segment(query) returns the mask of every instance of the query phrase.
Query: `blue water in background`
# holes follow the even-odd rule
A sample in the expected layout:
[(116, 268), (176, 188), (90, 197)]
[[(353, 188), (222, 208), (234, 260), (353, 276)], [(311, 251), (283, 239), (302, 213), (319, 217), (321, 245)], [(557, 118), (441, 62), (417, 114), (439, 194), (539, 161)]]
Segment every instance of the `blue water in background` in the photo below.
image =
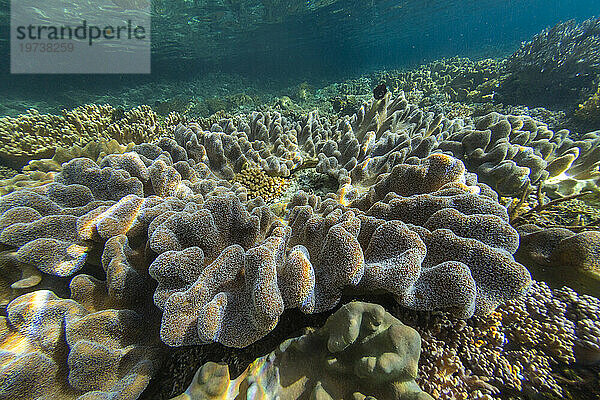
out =
[[(600, 0), (473, 0), (453, 1), (431, 0), (378, 1), (372, 0), (343, 0), (305, 15), (293, 16), (278, 23), (266, 24), (231, 33), (221, 29), (217, 24), (211, 24), (205, 39), (218, 41), (219, 57), (194, 52), (194, 41), (189, 37), (203, 38), (202, 34), (193, 33), (188, 21), (195, 17), (188, 7), (187, 13), (177, 14), (177, 6), (167, 19), (160, 15), (153, 19), (153, 73), (148, 76), (48, 76), (21, 76), (9, 75), (8, 26), (8, 0), (0, 0), (2, 8), (0, 54), (3, 60), (0, 72), (0, 94), (5, 90), (49, 93), (75, 87), (120, 87), (170, 77), (182, 78), (211, 71), (234, 72), (250, 75), (259, 79), (265, 77), (293, 81), (301, 81), (313, 77), (339, 79), (377, 69), (410, 67), (443, 57), (466, 56), (474, 58), (507, 56), (517, 48), (521, 41), (527, 40), (544, 28), (572, 18), (580, 21), (600, 13)], [(173, 35), (173, 31), (185, 34)]]
[[(359, 73), (365, 69), (409, 67), (443, 57), (461, 56), (478, 57), (495, 57), (508, 55), (518, 48), (521, 41), (527, 40), (546, 27), (572, 18), (582, 20), (600, 14), (600, 0), (484, 0), (450, 1), (431, 0), (417, 1), (383, 1), (375, 2), (354, 0), (339, 2), (319, 12), (276, 27), (265, 27), (254, 34), (246, 43), (249, 50), (241, 59), (247, 60), (244, 64), (225, 65), (224, 68), (233, 68), (243, 71), (259, 73), (265, 69), (272, 73), (287, 74), (308, 71), (325, 73), (333, 70)], [(266, 46), (270, 46), (270, 51), (265, 51)]]

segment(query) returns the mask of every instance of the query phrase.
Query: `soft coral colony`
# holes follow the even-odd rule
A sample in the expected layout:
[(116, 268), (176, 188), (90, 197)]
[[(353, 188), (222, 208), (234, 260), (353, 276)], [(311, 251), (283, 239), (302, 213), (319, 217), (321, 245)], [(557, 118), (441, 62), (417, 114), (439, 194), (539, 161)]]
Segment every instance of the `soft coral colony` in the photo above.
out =
[[(0, 197), (0, 240), (1, 300), (8, 309), (1, 326), (2, 394), (11, 399), (46, 397), (134, 399), (140, 396), (158, 367), (159, 340), (169, 346), (199, 345), (214, 342), (237, 348), (245, 347), (270, 334), (287, 308), (310, 314), (336, 309), (344, 294), (389, 293), (402, 307), (423, 311), (449, 311), (457, 318), (488, 317), (498, 306), (526, 294), (533, 282), (527, 269), (512, 258), (519, 246), (519, 233), (511, 227), (506, 208), (499, 203), (496, 191), (516, 193), (527, 184), (540, 183), (561, 165), (561, 173), (594, 165), (587, 141), (599, 140), (590, 135), (578, 143), (530, 118), (493, 114), (474, 120), (450, 119), (420, 110), (401, 95), (392, 100), (390, 93), (366, 104), (353, 116), (332, 121), (313, 112), (298, 118), (287, 118), (274, 111), (228, 117), (204, 127), (197, 123), (173, 124), (160, 138), (99, 155), (65, 160), (49, 183), (20, 189)], [(310, 168), (337, 181), (337, 191), (321, 196), (299, 190), (289, 196), (284, 209), (276, 209), (272, 202), (291, 190), (296, 172)], [(425, 398), (416, 385), (413, 367), (409, 376), (375, 379), (383, 385), (392, 380), (405, 389), (395, 392), (395, 398)], [(403, 332), (411, 344), (415, 337), (382, 312), (369, 310), (346, 314), (348, 322), (375, 313), (388, 330)], [(420, 350), (409, 344), (409, 361), (415, 364)], [(222, 370), (209, 365), (204, 373), (224, 376)], [(373, 351), (370, 346), (357, 346), (359, 353)]]

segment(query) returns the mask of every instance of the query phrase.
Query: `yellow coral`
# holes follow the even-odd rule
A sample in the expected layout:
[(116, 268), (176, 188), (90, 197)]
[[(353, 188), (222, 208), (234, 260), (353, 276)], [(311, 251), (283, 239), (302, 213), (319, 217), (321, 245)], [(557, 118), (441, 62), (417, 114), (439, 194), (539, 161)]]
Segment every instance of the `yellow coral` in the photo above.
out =
[(289, 180), (279, 177), (272, 177), (267, 175), (262, 169), (252, 166), (247, 165), (238, 173), (234, 176), (233, 181), (239, 183), (246, 188), (249, 199), (261, 196), (266, 202), (268, 202), (275, 199), (283, 193), (289, 186)]
[(591, 124), (595, 124), (600, 123), (600, 85), (595, 93), (588, 98), (583, 104), (579, 104), (578, 108), (575, 112), (575, 117), (583, 122)]
[(41, 114), (36, 110), (32, 109), (17, 117), (0, 117), (0, 156), (10, 162), (21, 165), (28, 160), (53, 156), (55, 147), (70, 147), (76, 145), (83, 147), (88, 143), (100, 139), (116, 139), (120, 144), (149, 142), (161, 136), (167, 135), (172, 125), (179, 123), (181, 119), (174, 115), (170, 115), (164, 122), (159, 122), (156, 113), (148, 106), (140, 106), (128, 111), (116, 109), (109, 105), (100, 105), (93, 104), (81, 106), (69, 111), (64, 109), (61, 115)]
[(52, 182), (54, 178), (55, 172), (32, 171), (19, 174), (4, 180), (0, 179), (0, 196), (10, 193), (16, 190), (40, 186)]

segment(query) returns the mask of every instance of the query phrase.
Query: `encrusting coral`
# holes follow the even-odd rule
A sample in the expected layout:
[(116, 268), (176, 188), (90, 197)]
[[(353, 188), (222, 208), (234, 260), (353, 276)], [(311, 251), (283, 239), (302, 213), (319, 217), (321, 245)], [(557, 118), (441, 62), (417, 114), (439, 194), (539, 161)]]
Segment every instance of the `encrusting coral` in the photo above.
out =
[(331, 316), (322, 328), (299, 337), (286, 340), (273, 352), (256, 360), (237, 379), (231, 380), (227, 365), (210, 362), (200, 368), (187, 391), (172, 400), (197, 400), (220, 399), (224, 400), (250, 396), (263, 399), (285, 398), (290, 399), (308, 398), (323, 399), (370, 399), (425, 400), (433, 398), (422, 391), (415, 382), (420, 351), (420, 337), (415, 330), (405, 325), (385, 311), (382, 306), (368, 303), (352, 302), (342, 307)]

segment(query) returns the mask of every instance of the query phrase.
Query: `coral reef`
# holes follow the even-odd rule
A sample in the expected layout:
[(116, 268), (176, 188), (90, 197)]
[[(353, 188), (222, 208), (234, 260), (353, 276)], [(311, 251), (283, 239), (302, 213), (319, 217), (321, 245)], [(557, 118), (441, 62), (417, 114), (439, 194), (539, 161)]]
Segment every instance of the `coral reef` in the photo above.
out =
[(586, 129), (592, 129), (600, 127), (600, 87), (599, 85), (598, 90), (582, 103), (578, 107), (574, 113), (574, 117), (576, 121)]
[(131, 142), (125, 146), (121, 144), (115, 139), (108, 140), (104, 139), (100, 139), (89, 142), (83, 147), (76, 145), (71, 146), (67, 148), (59, 146), (55, 149), (52, 159), (38, 159), (29, 161), (23, 168), (24, 172), (36, 171), (49, 172), (51, 171), (58, 172), (62, 171), (62, 165), (75, 158), (88, 158), (96, 162), (98, 162), (108, 154), (122, 154), (132, 150), (134, 143)]
[(567, 281), (581, 289), (596, 296), (600, 296), (600, 231), (591, 230), (577, 233), (565, 228), (549, 228), (543, 229), (535, 225), (526, 224), (519, 227), (520, 238), (520, 245), (515, 257), (521, 262), (532, 267), (533, 271), (548, 282), (559, 283)]
[[(21, 166), (33, 159), (43, 158), (52, 156), (57, 146), (68, 148), (75, 145), (82, 146), (99, 139), (116, 140), (121, 144), (149, 142), (161, 136), (166, 135), (169, 128), (167, 124), (159, 122), (155, 112), (147, 106), (142, 106), (126, 111), (107, 105), (84, 105), (69, 111), (63, 110), (62, 115), (53, 115), (39, 114), (34, 108), (16, 118), (10, 117), (0, 118), (0, 160), (11, 165)], [(177, 119), (166, 119), (167, 122), (178, 123)]]
[(0, 195), (4, 195), (23, 188), (31, 188), (44, 185), (52, 182), (54, 178), (55, 173), (53, 172), (31, 171), (33, 172), (19, 173), (9, 178), (0, 180)]
[(13, 177), (18, 174), (18, 171), (15, 170), (11, 168), (3, 166), (0, 165), (0, 180), (4, 180), (9, 179)]
[(404, 325), (378, 305), (368, 303), (352, 302), (342, 307), (329, 318), (323, 327), (300, 337), (286, 340), (273, 352), (256, 360), (244, 373), (234, 380), (230, 379), (227, 364), (206, 363), (198, 371), (187, 391), (173, 399), (182, 400), (231, 399), (253, 395), (262, 398), (279, 398), (296, 399), (306, 397), (324, 399), (432, 399), (429, 395), (421, 391), (415, 381), (420, 351), (420, 338), (416, 331)]
[[(412, 311), (389, 304), (387, 308), (392, 315), (418, 331), (422, 338), (422, 349), (416, 381), (424, 391), (434, 398), (443, 400), (466, 399), (502, 399), (509, 395), (515, 398), (593, 398), (599, 394), (597, 368), (588, 370), (584, 366), (598, 362), (598, 300), (590, 296), (579, 295), (569, 288), (552, 290), (543, 282), (534, 282), (529, 295), (508, 301), (486, 316), (463, 320), (446, 313), (428, 313)], [(280, 358), (271, 356), (261, 357), (236, 379), (231, 379), (226, 365), (209, 363), (194, 377), (188, 391), (176, 399), (213, 398), (201, 390), (216, 387), (214, 398), (224, 398), (239, 389), (245, 394), (248, 387), (273, 389), (267, 382), (274, 376), (266, 373)], [(290, 365), (296, 368), (306, 363), (290, 360)], [(284, 375), (279, 371), (280, 382), (291, 382), (280, 378)], [(221, 392), (228, 383), (227, 392)], [(344, 382), (350, 386), (354, 380)], [(310, 391), (318, 379), (314, 379)], [(314, 368), (321, 372), (325, 368)], [(276, 349), (272, 354), (280, 354)], [(208, 386), (211, 381), (216, 386)]]
[(467, 58), (454, 57), (447, 59), (441, 59), (408, 71), (385, 71), (375, 74), (375, 79), (386, 83), (389, 88), (395, 92), (403, 91), (409, 93), (420, 90), (425, 96), (445, 95), (450, 101), (463, 101), (484, 102), (492, 100), (499, 84), (499, 80), (503, 72), (503, 61), (488, 59), (473, 61)]
[[(118, 399), (137, 399), (147, 385), (153, 372), (152, 349), (141, 344), (145, 335), (143, 318), (131, 310), (107, 310), (91, 313), (74, 301), (60, 299), (50, 291), (37, 291), (22, 296), (9, 303), (6, 317), (0, 317), (0, 356), (2, 363), (0, 374), (0, 394), (7, 399), (36, 399), (41, 397), (66, 399), (87, 398), (105, 398), (118, 392)], [(87, 392), (89, 396), (81, 396)]]
[(246, 188), (249, 198), (262, 197), (265, 202), (269, 202), (277, 198), (286, 190), (289, 185), (289, 181), (280, 177), (271, 177), (267, 175), (259, 168), (247, 166), (234, 176), (233, 182), (239, 182), (242, 186)]
[(79, 158), (83, 157), (98, 161), (108, 154), (120, 154), (129, 151), (133, 148), (134, 144), (130, 142), (127, 146), (119, 144), (115, 139), (109, 141), (101, 139), (99, 140), (90, 142), (83, 147), (76, 145), (69, 148), (57, 147), (54, 152), (54, 156), (50, 159), (41, 159), (31, 160), (28, 164), (24, 166), (22, 172), (6, 179), (0, 180), (0, 195), (4, 195), (23, 188), (31, 188), (43, 185), (52, 182), (56, 172), (61, 172), (63, 164), (75, 158)]
[(250, 96), (244, 93), (239, 93), (225, 96), (217, 96), (205, 98), (202, 102), (194, 105), (192, 109), (195, 113), (206, 117), (210, 116), (219, 111), (235, 111), (240, 112), (242, 109), (254, 106), (255, 100)]
[[(286, 342), (270, 355), (256, 361), (241, 377), (231, 381), (226, 365), (207, 364), (198, 373), (188, 395), (222, 398), (232, 393), (292, 396), (302, 393), (318, 398), (429, 398), (414, 382), (435, 398), (497, 398), (499, 392), (562, 396), (564, 383), (555, 378), (557, 369), (598, 363), (598, 301), (565, 288), (554, 291), (534, 281), (523, 264), (590, 276), (598, 276), (598, 232), (521, 226), (515, 231), (497, 195), (527, 194), (533, 184), (554, 197), (595, 186), (600, 174), (599, 131), (573, 138), (568, 130), (554, 130), (534, 117), (493, 112), (475, 118), (471, 109), (451, 118), (410, 103), (397, 87), (395, 98), (388, 92), (359, 106), (360, 95), (339, 106), (341, 115), (323, 116), (317, 111), (301, 114), (291, 100), (279, 99), (281, 113), (265, 107), (258, 112), (228, 116), (224, 112), (190, 123), (173, 113), (161, 121), (148, 106), (129, 111), (88, 105), (55, 117), (36, 114), (3, 122), (19, 125), (23, 136), (37, 126), (46, 133), (67, 127), (66, 143), (53, 142), (52, 159), (39, 159), (49, 145), (37, 143), (30, 152), (11, 149), (14, 159), (26, 164), (23, 172), (0, 184), (0, 304), (7, 308), (0, 333), (2, 394), (17, 399), (30, 384), (32, 396), (138, 398), (157, 369), (156, 349), (201, 344), (241, 348), (258, 343), (290, 315), (315, 314), (336, 309), (348, 296), (380, 296), (421, 333), (425, 344), (417, 378), (418, 335), (376, 306), (353, 303), (334, 314), (323, 330)], [(455, 100), (488, 101), (496, 90), (499, 63), (488, 61), (472, 64), (457, 60), (445, 62), (429, 75), (432, 93)], [(297, 98), (306, 105), (322, 94), (299, 84)], [(361, 91), (364, 80), (348, 83), (348, 92)], [(240, 106), (252, 103), (245, 95), (229, 99)], [(88, 134), (71, 141), (69, 134), (79, 132), (79, 123)], [(338, 350), (331, 337), (351, 339)], [(327, 371), (318, 383), (313, 373), (323, 365)], [(302, 377), (289, 385), (285, 373)], [(309, 345), (324, 349), (316, 355), (306, 350)], [(326, 181), (320, 189), (304, 183)], [(23, 367), (33, 371), (20, 382)]]
[(519, 195), (532, 184), (543, 184), (543, 190), (553, 197), (563, 196), (577, 193), (594, 185), (600, 176), (598, 169), (600, 162), (600, 154), (597, 147), (600, 139), (597, 132), (591, 132), (577, 139), (570, 138), (570, 131), (563, 129), (555, 132), (549, 129), (547, 125), (527, 116), (504, 115), (493, 112), (484, 116), (475, 118), (462, 129), (448, 135), (442, 134), (443, 139), (439, 144), (439, 149), (447, 152), (464, 161), (469, 171), (477, 173), (480, 180), (486, 183), (503, 195)]
[(341, 115), (353, 115), (360, 108), (360, 104), (355, 96), (352, 95), (342, 96), (337, 96), (331, 100), (332, 107), (335, 112)]
[(394, 164), (425, 157), (431, 153), (444, 152), (462, 160), (470, 172), (478, 173), (479, 179), (503, 195), (519, 195), (532, 184), (545, 184), (544, 190), (553, 196), (565, 195), (578, 192), (595, 184), (599, 174), (598, 132), (591, 132), (576, 139), (569, 138), (570, 132), (564, 129), (553, 131), (545, 124), (528, 116), (504, 115), (494, 112), (484, 116), (449, 119), (440, 114), (426, 112), (409, 103), (401, 92), (395, 99), (388, 93), (381, 99), (367, 102), (351, 117), (345, 116), (331, 120), (312, 112), (297, 119), (285, 117), (276, 112), (257, 113), (220, 120), (207, 128), (195, 123), (176, 128), (175, 138), (179, 145), (187, 149), (191, 158), (205, 163), (221, 178), (230, 179), (249, 164), (259, 166), (267, 175), (288, 177), (294, 170), (317, 163), (317, 172), (326, 174), (339, 181), (340, 186), (347, 184), (349, 177), (355, 185), (361, 182), (368, 186), (379, 174), (388, 172)]
[[(135, 221), (140, 207), (157, 203), (127, 194), (131, 192), (141, 194), (142, 183), (136, 178), (126, 178), (127, 172), (106, 167), (101, 169), (89, 158), (77, 158), (65, 164), (53, 183), (37, 188), (20, 190), (0, 198), (0, 242), (10, 249), (1, 255), (3, 304), (22, 294), (7, 305), (7, 317), (3, 322), (1, 353), (4, 358), (2, 376), (3, 397), (16, 399), (45, 397), (80, 398), (95, 396), (115, 396), (122, 399), (137, 399), (155, 372), (158, 337), (156, 312), (151, 301), (151, 286), (144, 254), (143, 229)], [(47, 290), (30, 291), (51, 287), (72, 299), (62, 299)], [(128, 161), (132, 153), (116, 156)], [(94, 265), (101, 265), (102, 273), (97, 272)]]
[[(480, 181), (488, 184), (499, 193), (506, 195), (519, 195), (531, 184), (544, 184), (544, 190), (554, 196), (573, 194), (595, 185), (600, 175), (599, 169), (600, 161), (598, 132), (590, 132), (577, 139), (571, 139), (569, 130), (563, 129), (555, 132), (549, 129), (547, 125), (528, 116), (504, 115), (494, 112), (481, 117), (450, 120), (440, 115), (434, 116), (430, 113), (425, 119), (422, 111), (406, 104), (402, 94), (391, 103), (378, 105), (380, 111), (371, 115), (371, 124), (377, 124), (382, 115), (388, 115), (395, 122), (379, 127), (371, 125), (362, 130), (376, 129), (375, 138), (381, 135), (380, 143), (373, 144), (374, 151), (381, 153), (381, 142), (395, 134), (404, 146), (396, 146), (394, 150), (398, 151), (405, 147), (407, 154), (401, 158), (442, 151), (463, 160), (468, 170), (477, 174)], [(365, 152), (365, 162), (357, 164), (362, 168), (351, 171), (351, 175), (363, 174), (366, 166), (371, 168), (378, 165), (378, 159)], [(355, 127), (365, 111), (364, 107), (353, 118)], [(353, 126), (355, 135), (360, 138), (361, 131)], [(381, 157), (387, 164), (390, 155), (385, 154)], [(411, 116), (407, 116), (407, 110), (413, 110)], [(380, 168), (379, 172), (384, 172), (386, 168)], [(390, 131), (382, 133), (385, 128)], [(411, 128), (410, 121), (415, 123)], [(327, 163), (334, 161), (329, 158)]]
[(163, 309), (161, 336), (165, 343), (176, 346), (218, 341), (229, 346), (244, 347), (267, 334), (276, 324), (283, 309), (299, 307), (305, 313), (325, 311), (336, 306), (344, 288), (355, 286), (360, 290), (384, 290), (395, 294), (402, 305), (419, 309), (451, 309), (463, 317), (490, 312), (499, 302), (525, 293), (529, 283), (529, 272), (509, 256), (517, 247), (517, 234), (508, 224), (506, 210), (492, 198), (472, 193), (482, 188), (465, 186), (465, 170), (461, 162), (447, 156), (433, 155), (418, 165), (398, 164), (373, 187), (346, 208), (332, 199), (317, 209), (310, 206), (311, 199), (301, 191), (289, 204), (288, 226), (284, 225), (264, 206), (243, 207), (236, 196), (208, 199), (202, 206), (171, 214), (149, 228), (150, 246), (159, 255), (150, 268), (150, 273), (159, 282), (154, 302)]
[(600, 18), (591, 18), (578, 24), (573, 20), (561, 23), (546, 29), (533, 37), (531, 41), (523, 44), (506, 62), (507, 75), (503, 78), (499, 89), (499, 100), (510, 103), (566, 107), (573, 108), (585, 100), (597, 86), (600, 73), (600, 55), (597, 50), (600, 46)]
[[(217, 341), (229, 346), (244, 347), (269, 333), (285, 308), (299, 308), (306, 313), (325, 311), (336, 306), (344, 289), (392, 292), (404, 306), (420, 309), (450, 309), (462, 317), (488, 313), (502, 302), (526, 292), (530, 274), (510, 256), (517, 248), (517, 234), (508, 224), (508, 216), (489, 187), (477, 183), (475, 176), (466, 172), (463, 163), (447, 155), (433, 154), (421, 160), (414, 155), (411, 164), (401, 164), (401, 156), (360, 156), (366, 162), (349, 170), (337, 167), (320, 153), (315, 169), (337, 177), (342, 184), (339, 193), (318, 206), (302, 192), (292, 199), (284, 220), (277, 218), (260, 197), (248, 202), (252, 194), (241, 183), (227, 181), (247, 165), (248, 156), (275, 172), (283, 173), (310, 160), (296, 143), (314, 142), (322, 133), (321, 122), (313, 115), (315, 133), (288, 128), (311, 122), (291, 123), (276, 114), (251, 114), (244, 119), (224, 120), (206, 132), (196, 125), (178, 128), (175, 139), (162, 138), (154, 144), (135, 145), (130, 153), (105, 155), (98, 164), (87, 158), (76, 158), (64, 164), (52, 183), (33, 190), (22, 190), (2, 197), (0, 207), (4, 222), (0, 241), (16, 250), (16, 261), (32, 265), (45, 274), (67, 278), (80, 271), (89, 255), (110, 238), (125, 234), (139, 246), (147, 240), (150, 249), (159, 255), (148, 270), (159, 283), (153, 300), (164, 311), (160, 337), (170, 346)], [(387, 94), (381, 101), (366, 105), (349, 123), (355, 138), (343, 154), (329, 153), (342, 159), (373, 135), (385, 135), (388, 126), (397, 121), (394, 112), (408, 108), (402, 96), (392, 102)], [(255, 137), (275, 140), (275, 149), (245, 153), (240, 149), (264, 146)], [(333, 140), (317, 142), (317, 146), (328, 152)], [(421, 121), (418, 112), (411, 120)], [(442, 291), (440, 280), (448, 281)]]
[(519, 398), (552, 398), (584, 395), (593, 397), (598, 394), (597, 378), (587, 377), (588, 384), (581, 379), (572, 380), (572, 369), (598, 362), (598, 310), (600, 305), (597, 298), (585, 295), (579, 295), (567, 287), (551, 290), (545, 283), (534, 281), (528, 296), (508, 301), (498, 307), (496, 311), (484, 317), (476, 317), (468, 321), (458, 320), (446, 314), (423, 315), (396, 309), (389, 311), (395, 316), (416, 329), (422, 337), (422, 351), (417, 382), (428, 393), (438, 399), (498, 399), (511, 394)]
[(544, 203), (543, 208), (535, 210), (538, 205), (536, 198), (534, 202), (530, 195), (529, 201), (524, 204), (521, 209), (517, 210), (516, 215), (510, 223), (517, 228), (521, 225), (528, 224), (534, 224), (541, 228), (565, 228), (578, 232), (583, 230), (594, 229), (600, 225), (600, 211), (596, 205), (597, 201), (592, 194), (584, 196), (578, 195), (585, 198), (585, 201), (575, 198), (564, 198), (558, 199), (553, 203)]
[(547, 164), (545, 160), (556, 146), (550, 141), (554, 135), (545, 125), (527, 117), (505, 116), (495, 113), (491, 113), (483, 117), (476, 118), (473, 125), (447, 137), (439, 146), (441, 150), (448, 151), (456, 157), (464, 159), (467, 167), (471, 172), (476, 172), (481, 180), (489, 184), (499, 192), (503, 194), (514, 194), (522, 192), (530, 183), (535, 183), (541, 180)]

